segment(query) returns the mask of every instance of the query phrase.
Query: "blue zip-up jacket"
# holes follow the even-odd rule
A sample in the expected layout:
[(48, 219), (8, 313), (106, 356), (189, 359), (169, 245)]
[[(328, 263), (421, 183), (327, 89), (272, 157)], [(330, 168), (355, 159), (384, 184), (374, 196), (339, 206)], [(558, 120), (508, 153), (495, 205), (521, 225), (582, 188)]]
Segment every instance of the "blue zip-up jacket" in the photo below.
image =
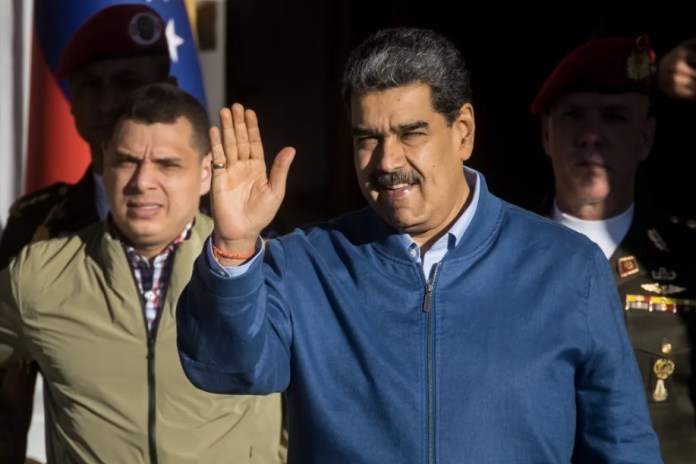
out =
[(435, 267), (429, 283), (398, 239), (398, 234), (369, 208), (268, 241), (263, 255), (243, 275), (232, 278), (213, 273), (205, 255), (199, 256), (191, 280), (180, 299), (177, 315), (180, 358), (187, 376), (197, 387), (211, 392), (241, 394), (285, 391), (288, 402), (290, 464), (345, 464), (586, 463), (661, 463), (657, 440), (651, 425), (637, 367), (622, 319), (622, 311), (606, 258), (590, 240), (546, 219), (516, 207), (490, 194), (481, 175), (481, 193), (475, 217), (459, 242)]

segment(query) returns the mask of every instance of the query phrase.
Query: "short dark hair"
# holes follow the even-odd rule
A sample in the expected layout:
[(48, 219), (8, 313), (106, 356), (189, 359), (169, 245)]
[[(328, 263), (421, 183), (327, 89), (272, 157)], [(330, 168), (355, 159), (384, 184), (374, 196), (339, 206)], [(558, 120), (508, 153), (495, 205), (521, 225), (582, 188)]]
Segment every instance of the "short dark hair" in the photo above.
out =
[(185, 117), (191, 124), (193, 134), (190, 142), (192, 147), (202, 156), (206, 155), (212, 150), (208, 133), (210, 125), (207, 112), (197, 99), (174, 84), (161, 82), (146, 85), (135, 90), (119, 107), (115, 116), (115, 127), (125, 120), (132, 120), (152, 124), (158, 123), (173, 124), (181, 117)]
[(431, 91), (431, 100), (434, 110), (443, 115), (450, 126), (457, 117), (463, 104), (472, 102), (472, 95), (469, 74), (459, 49), (449, 40), (434, 30), (400, 27), (381, 30), (371, 35), (355, 48), (349, 57), (344, 72), (342, 81), (342, 94), (344, 101), (349, 109), (351, 96), (419, 83), (428, 85)]

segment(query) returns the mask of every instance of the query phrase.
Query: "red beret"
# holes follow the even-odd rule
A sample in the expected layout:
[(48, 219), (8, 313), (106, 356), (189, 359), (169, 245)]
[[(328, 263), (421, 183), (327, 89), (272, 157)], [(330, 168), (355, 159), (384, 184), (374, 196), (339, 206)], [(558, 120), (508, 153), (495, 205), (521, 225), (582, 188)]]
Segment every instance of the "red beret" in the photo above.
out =
[(89, 63), (100, 60), (150, 55), (168, 55), (168, 48), (163, 21), (157, 12), (144, 4), (117, 4), (100, 10), (85, 21), (72, 36), (65, 48), (56, 69), (57, 77), (65, 77)]
[(649, 93), (655, 69), (655, 54), (646, 35), (630, 37), (618, 37), (594, 39), (578, 47), (564, 58), (556, 67), (548, 78), (532, 103), (530, 111), (534, 114), (543, 114), (548, 112), (555, 101), (565, 93), (575, 91), (595, 91), (605, 93), (615, 93), (630, 92)]

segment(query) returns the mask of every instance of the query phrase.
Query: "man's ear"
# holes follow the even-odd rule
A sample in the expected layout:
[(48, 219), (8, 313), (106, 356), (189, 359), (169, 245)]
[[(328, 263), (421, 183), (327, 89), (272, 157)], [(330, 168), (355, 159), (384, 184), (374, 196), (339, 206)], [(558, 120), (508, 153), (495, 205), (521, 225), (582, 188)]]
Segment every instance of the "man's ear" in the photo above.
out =
[(212, 155), (213, 154), (209, 153), (203, 157), (201, 161), (201, 181), (199, 195), (203, 195), (207, 194), (210, 190), (211, 186), (212, 173), (211, 166)]
[(644, 161), (649, 155), (653, 145), (656, 127), (656, 118), (652, 116), (647, 117), (643, 127), (641, 131), (641, 151), (639, 159), (640, 161)]
[(550, 123), (548, 115), (541, 115), (541, 135), (542, 145), (544, 149), (545, 154), (549, 157), (549, 125)]
[(456, 133), (459, 140), (460, 161), (467, 161), (471, 156), (473, 150), (475, 135), (475, 123), (474, 110), (471, 103), (465, 103), (461, 108), (458, 116), (455, 122), (457, 129)]
[(109, 139), (101, 142), (101, 146), (102, 166), (103, 164), (107, 154), (111, 148), (111, 140)]

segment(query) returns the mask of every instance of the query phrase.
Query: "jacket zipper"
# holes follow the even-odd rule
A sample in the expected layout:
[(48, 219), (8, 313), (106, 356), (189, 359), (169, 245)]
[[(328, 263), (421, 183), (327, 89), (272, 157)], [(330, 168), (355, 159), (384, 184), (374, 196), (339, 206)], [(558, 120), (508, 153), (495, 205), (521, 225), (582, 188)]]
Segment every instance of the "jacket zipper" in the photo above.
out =
[(162, 305), (158, 310), (152, 323), (152, 327), (148, 328), (146, 313), (146, 305), (145, 296), (141, 293), (139, 284), (135, 276), (134, 272), (131, 271), (131, 276), (141, 304), (141, 310), (142, 318), (147, 339), (147, 351), (146, 355), (147, 363), (147, 378), (148, 400), (147, 412), (148, 422), (148, 444), (150, 464), (158, 464), (156, 433), (156, 399), (155, 356), (156, 340), (161, 316), (164, 310), (163, 306), (171, 283), (171, 275), (174, 265), (174, 257), (172, 257), (167, 264), (168, 268), (166, 271), (169, 276), (169, 281), (164, 292), (160, 297), (160, 304)]
[[(147, 352), (146, 356), (147, 362), (147, 378), (148, 400), (147, 417), (148, 415), (148, 444), (150, 464), (158, 464), (156, 434), (156, 409), (155, 368), (155, 353), (156, 337), (163, 308), (159, 308), (154, 320), (150, 329), (148, 327), (145, 310), (146, 304), (144, 296), (140, 291), (134, 275), (133, 277), (136, 288), (141, 304), (141, 309), (147, 341)], [(166, 290), (161, 297), (161, 302), (165, 302)]]
[[(150, 460), (151, 464), (158, 464), (156, 433), (156, 388), (155, 365), (155, 355), (156, 341), (159, 325), (164, 308), (163, 308), (169, 286), (168, 284), (166, 289), (161, 296), (161, 305), (153, 321), (151, 329), (148, 332), (148, 348), (147, 352), (148, 368), (148, 437)], [(145, 321), (146, 329), (147, 331), (147, 321)], [(169, 263), (171, 265), (173, 261)]]
[(156, 398), (156, 394), (154, 386), (155, 380), (154, 368), (155, 358), (155, 336), (148, 334), (147, 361), (148, 393), (148, 441), (150, 460), (150, 464), (157, 464), (158, 460), (157, 456), (156, 441), (156, 410), (155, 406)]
[(427, 411), (428, 417), (427, 421), (428, 459), (428, 464), (433, 464), (434, 460), (434, 429), (433, 396), (433, 385), (434, 381), (433, 374), (433, 365), (434, 361), (433, 356), (434, 347), (433, 328), (432, 301), (432, 297), (435, 281), (440, 263), (438, 262), (433, 267), (430, 278), (426, 281), (423, 305), (423, 310), (427, 315), (427, 381), (428, 387)]

